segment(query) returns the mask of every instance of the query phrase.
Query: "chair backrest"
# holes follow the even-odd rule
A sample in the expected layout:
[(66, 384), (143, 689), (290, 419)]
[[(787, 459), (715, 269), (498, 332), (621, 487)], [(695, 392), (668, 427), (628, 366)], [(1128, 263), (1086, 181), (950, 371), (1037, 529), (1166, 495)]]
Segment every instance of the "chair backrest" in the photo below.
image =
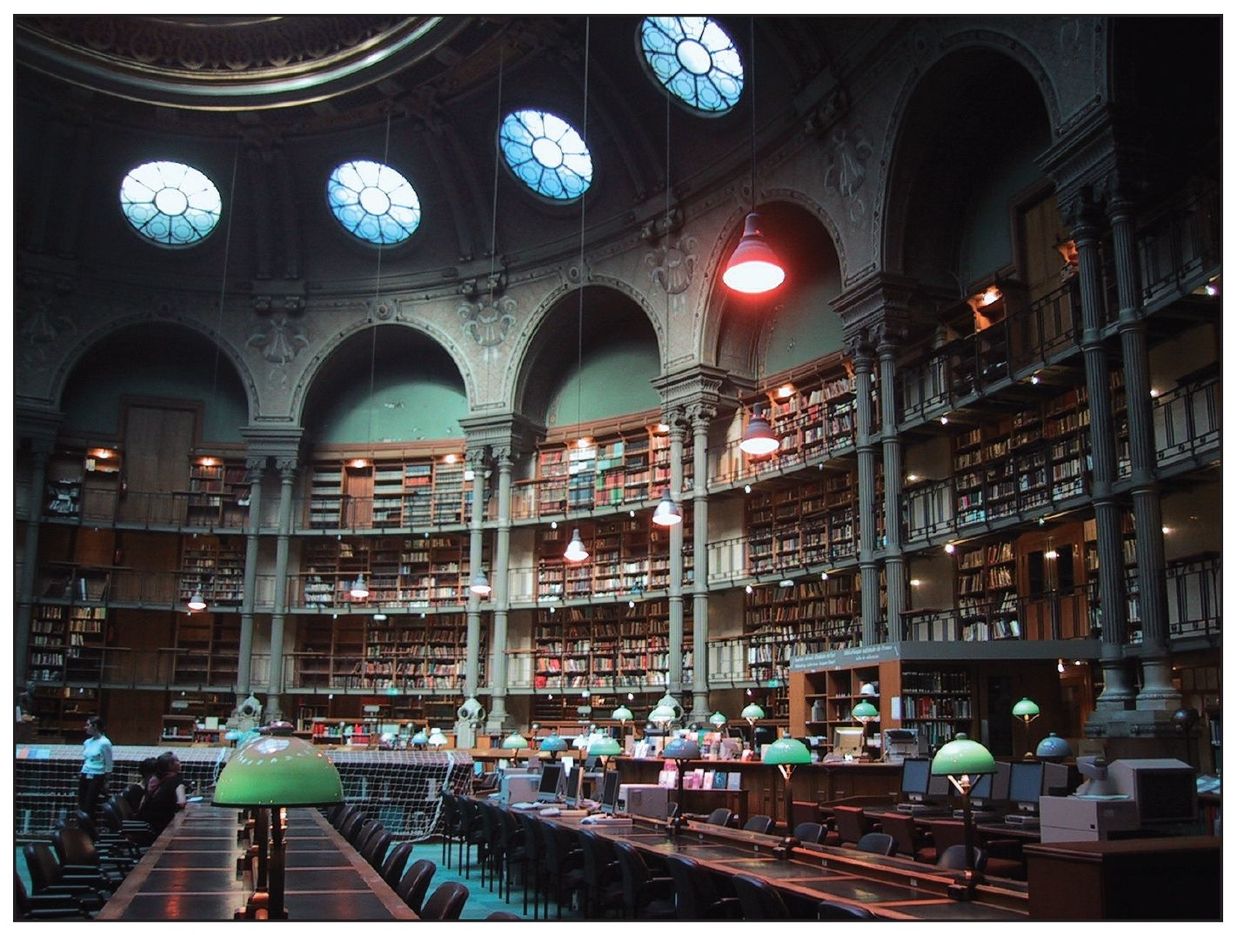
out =
[(822, 900), (817, 907), (817, 919), (835, 921), (874, 920), (878, 918), (874, 913), (864, 907), (845, 903), (841, 903), (831, 900)]
[(888, 812), (881, 815), (880, 824), (882, 833), (888, 834), (894, 839), (896, 847), (896, 853), (915, 858), (919, 849), (917, 842), (915, 820), (913, 816), (894, 812)]
[(78, 809), (69, 820), (69, 823), (75, 824), (83, 829), (93, 841), (98, 839), (98, 829), (95, 820), (84, 810)]
[(847, 843), (857, 843), (868, 830), (862, 806), (834, 806), (832, 810), (835, 820), (840, 840)]
[(485, 921), (524, 921), (523, 917), (513, 913), (499, 910), (493, 912), (486, 916)]
[(709, 908), (716, 900), (714, 899), (717, 889), (712, 872), (696, 861), (684, 855), (670, 854), (665, 857), (673, 883), (676, 914), (678, 919), (688, 921), (710, 918)]
[(706, 818), (706, 823), (722, 826), (730, 826), (734, 823), (735, 815), (733, 811), (726, 807), (720, 807), (713, 810)]
[(880, 832), (871, 832), (862, 836), (857, 844), (857, 850), (888, 856), (895, 854), (897, 849), (897, 843), (891, 835)]
[(129, 808), (131, 813), (136, 813), (145, 795), (145, 790), (142, 784), (138, 783), (132, 783), (121, 793), (120, 797), (126, 804)]
[(45, 842), (33, 842), (24, 845), (23, 850), (34, 893), (38, 894), (59, 881), (61, 877), (60, 866), (50, 845)]
[(445, 790), (441, 790), (440, 797), (442, 807), (441, 819), (445, 834), (451, 836), (458, 834), (459, 809), (456, 795)]
[(583, 856), (584, 873), (591, 895), (597, 895), (606, 882), (609, 868), (613, 855), (612, 849), (608, 841), (592, 831), (580, 828), (576, 831)]
[(418, 913), (437, 866), (431, 861), (426, 859), (420, 859), (411, 864), (395, 888), (396, 893), (406, 904), (411, 909)]
[(360, 826), (367, 820), (366, 816), (360, 810), (347, 817), (339, 831), (344, 839), (351, 842), (358, 831)]
[(352, 845), (361, 853), (368, 844), (374, 835), (383, 830), (383, 826), (377, 819), (369, 818), (361, 823), (349, 840)]
[(61, 864), (90, 865), (99, 865), (99, 855), (88, 834), (82, 828), (72, 825), (66, 825), (65, 827), (53, 830), (51, 837), (52, 843)]
[(360, 851), (360, 855), (378, 872), (393, 840), (392, 834), (382, 827), (380, 831), (372, 836), (364, 849)]
[(775, 823), (772, 817), (760, 814), (751, 816), (743, 826), (743, 830), (765, 834), (771, 834)]
[(823, 843), (827, 832), (824, 826), (817, 822), (804, 822), (795, 826), (793, 831), (793, 835), (799, 842), (818, 844)]
[(332, 823), (335, 829), (342, 831), (346, 825), (359, 811), (359, 806), (354, 803), (346, 803), (333, 819)]
[(956, 844), (962, 845), (964, 838), (963, 826), (962, 821), (942, 820), (928, 822), (936, 851), (939, 857), (948, 848)]
[(765, 880), (749, 874), (735, 874), (732, 879), (741, 904), (744, 919), (750, 921), (790, 919), (790, 913), (778, 890)]
[(404, 873), (406, 865), (413, 847), (413, 843), (409, 841), (403, 841), (394, 846), (384, 858), (378, 871), (390, 888), (396, 890)]
[(638, 850), (630, 843), (621, 839), (612, 839), (612, 846), (617, 860), (623, 892), (623, 901), (629, 917), (636, 917), (640, 908), (640, 895), (647, 883), (651, 878), (651, 874)]
[[(966, 869), (966, 857), (967, 851), (964, 844), (955, 844), (947, 847), (938, 858), (937, 867), (943, 869)], [(982, 848), (974, 847), (975, 864), (974, 869), (978, 871), (984, 871), (988, 858), (987, 851)]]
[(461, 883), (446, 880), (438, 886), (418, 912), (421, 921), (458, 921), (469, 894), (468, 888)]

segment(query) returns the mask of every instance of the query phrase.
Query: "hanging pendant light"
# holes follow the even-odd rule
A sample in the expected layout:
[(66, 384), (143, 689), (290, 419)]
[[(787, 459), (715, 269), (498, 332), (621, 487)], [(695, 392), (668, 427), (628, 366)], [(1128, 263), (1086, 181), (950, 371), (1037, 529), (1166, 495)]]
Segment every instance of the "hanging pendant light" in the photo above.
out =
[(486, 597), (491, 594), (492, 588), (487, 578), (481, 570), (475, 574), (471, 580), (470, 585), (470, 591), (475, 594), (481, 597)]
[(764, 415), (761, 404), (757, 403), (754, 407), (753, 411), (740, 443), (740, 447), (746, 454), (756, 457), (768, 455), (777, 450), (780, 446), (780, 442)]
[(654, 511), (653, 522), (657, 525), (668, 527), (676, 525), (682, 521), (682, 513), (680, 505), (672, 499), (668, 486)]
[(765, 293), (781, 285), (786, 275), (776, 254), (764, 239), (760, 227), (760, 214), (754, 211), (745, 218), (744, 232), (727, 265), (722, 277), (724, 284), (738, 292), (749, 294)]
[(366, 599), (370, 592), (361, 572), (360, 572), (350, 587), (350, 597), (356, 599)]
[(201, 587), (197, 587), (187, 602), (187, 606), (190, 611), (195, 612), (200, 611), (205, 609), (207, 605), (202, 592)]
[(573, 530), (572, 536), (563, 556), (566, 561), (575, 563), (583, 561), (588, 557), (588, 553), (580, 536), (579, 530), (576, 526)]

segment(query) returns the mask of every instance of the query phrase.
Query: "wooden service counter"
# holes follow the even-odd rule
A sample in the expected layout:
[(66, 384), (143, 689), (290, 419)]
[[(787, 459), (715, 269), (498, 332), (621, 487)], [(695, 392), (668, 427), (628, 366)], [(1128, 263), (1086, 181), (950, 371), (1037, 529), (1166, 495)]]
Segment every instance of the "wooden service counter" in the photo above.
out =
[[(684, 810), (695, 813), (706, 813), (719, 806), (729, 807), (738, 813), (740, 824), (752, 815), (761, 814), (773, 817), (779, 824), (784, 823), (785, 809), (784, 784), (777, 766), (766, 765), (757, 760), (685, 760), (685, 772), (699, 769), (741, 773), (740, 790), (727, 795), (727, 790), (683, 790)], [(899, 792), (902, 764), (888, 763), (831, 762), (801, 765), (793, 772), (793, 799), (797, 802), (821, 803), (847, 799), (893, 800)], [(620, 774), (620, 783), (656, 783), (665, 761), (660, 757), (639, 759), (619, 757), (611, 761)]]

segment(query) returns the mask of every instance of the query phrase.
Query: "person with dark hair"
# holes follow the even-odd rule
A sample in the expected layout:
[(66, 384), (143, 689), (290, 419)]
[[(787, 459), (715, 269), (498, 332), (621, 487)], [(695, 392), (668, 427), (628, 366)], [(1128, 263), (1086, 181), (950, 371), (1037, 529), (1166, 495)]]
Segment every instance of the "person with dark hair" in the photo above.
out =
[(156, 762), (156, 771), (153, 777), (156, 781), (154, 791), (150, 791), (144, 800), (138, 814), (138, 818), (148, 822), (157, 835), (172, 821), (177, 812), (185, 808), (187, 801), (184, 779), (181, 774), (181, 764), (176, 755), (170, 751), (160, 755)]
[(83, 745), (83, 763), (80, 773), (78, 791), (78, 808), (94, 818), (96, 804), (102, 793), (107, 787), (110, 780), (113, 767), (112, 742), (104, 735), (104, 723), (101, 717), (93, 716), (87, 719), (85, 726), (87, 737)]

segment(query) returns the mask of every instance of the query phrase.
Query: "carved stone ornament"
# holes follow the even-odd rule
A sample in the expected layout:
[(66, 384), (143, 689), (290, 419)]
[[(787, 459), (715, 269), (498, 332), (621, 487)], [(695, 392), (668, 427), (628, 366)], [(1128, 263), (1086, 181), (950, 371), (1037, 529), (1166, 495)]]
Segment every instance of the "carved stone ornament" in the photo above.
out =
[(504, 342), (516, 320), (517, 302), (508, 297), (482, 299), (472, 302), (465, 302), (459, 306), (458, 312), (463, 322), (463, 330), (481, 347), (495, 347)]
[(859, 127), (849, 130), (838, 126), (830, 135), (825, 182), (826, 188), (837, 193), (846, 202), (850, 221), (857, 225), (863, 221), (866, 210), (861, 192), (866, 178), (868, 161), (874, 151), (873, 145)]
[(27, 295), (17, 316), (18, 320), (22, 322), (19, 333), (28, 350), (18, 357), (35, 371), (45, 369), (53, 354), (63, 346), (67, 338), (78, 330), (71, 316), (62, 313), (52, 297), (44, 293)]
[(696, 250), (697, 242), (693, 236), (680, 237), (673, 245), (662, 245), (646, 255), (645, 261), (651, 269), (650, 275), (653, 282), (657, 284), (668, 294), (677, 295), (686, 291), (691, 285), (697, 260)]
[(273, 312), (267, 321), (261, 324), (259, 328), (247, 341), (247, 345), (258, 348), (264, 359), (279, 366), (283, 366), (294, 360), (302, 349), (308, 346), (309, 342), (298, 323), (290, 320), (289, 316), (283, 311), (278, 310)]

